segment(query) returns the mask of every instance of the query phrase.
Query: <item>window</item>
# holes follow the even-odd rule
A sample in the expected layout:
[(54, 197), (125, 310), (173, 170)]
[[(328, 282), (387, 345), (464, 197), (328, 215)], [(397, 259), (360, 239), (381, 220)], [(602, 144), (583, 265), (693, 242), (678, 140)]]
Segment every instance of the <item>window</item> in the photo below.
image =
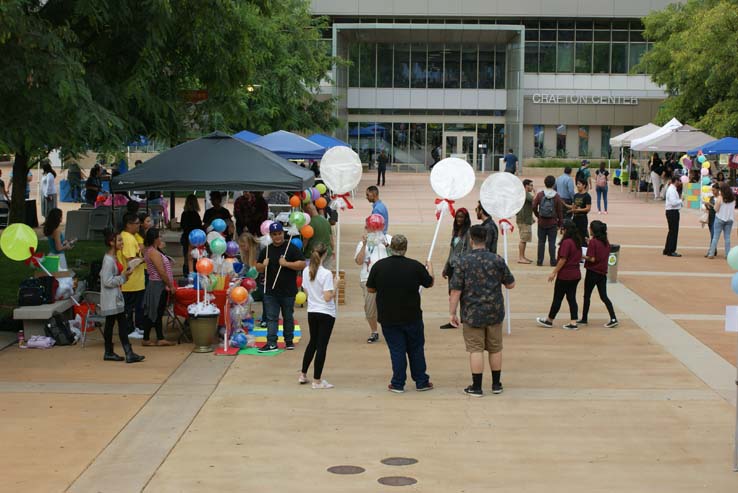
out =
[(392, 44), (379, 44), (377, 48), (377, 87), (384, 88), (391, 88), (393, 84), (393, 48)]
[(541, 42), (539, 48), (539, 71), (543, 73), (554, 73), (556, 70), (556, 44), (553, 42)]
[(430, 44), (428, 47), (427, 70), (428, 88), (443, 88), (443, 45)]
[(411, 87), (416, 88), (426, 88), (427, 80), (427, 51), (426, 53), (427, 45), (425, 44), (413, 44), (411, 47), (411, 64), (412, 68), (411, 73)]
[(477, 76), (478, 72), (477, 65), (477, 45), (472, 46), (464, 46), (462, 49), (462, 75), (461, 88), (477, 88)]
[(374, 88), (376, 85), (376, 45), (374, 44), (363, 43), (359, 45), (360, 69), (360, 87), (367, 88)]
[(525, 47), (525, 72), (531, 72), (531, 73), (539, 71), (538, 66), (539, 49), (537, 40), (534, 42), (526, 42)]
[(392, 159), (392, 162), (401, 163), (405, 163), (410, 162), (408, 151), (408, 147), (409, 137), (408, 133), (409, 125), (406, 123), (395, 123), (392, 125), (393, 131), (393, 146), (391, 155)]
[(629, 64), (628, 68), (630, 73), (643, 73), (643, 70), (635, 70), (635, 68), (640, 62), (642, 57), (646, 52), (647, 47), (646, 43), (631, 43), (629, 51)]
[(544, 146), (544, 125), (534, 125), (533, 129), (534, 137), (534, 156), (539, 158), (544, 157), (545, 153)]
[(627, 73), (627, 50), (628, 46), (624, 43), (614, 43), (611, 47), (611, 73), (616, 74), (623, 74)]
[(567, 126), (563, 124), (557, 126), (556, 131), (556, 153), (557, 157), (566, 157), (567, 154), (566, 149), (566, 140)]
[(411, 49), (409, 44), (395, 44), (394, 49), (394, 87), (399, 88), (408, 88), (410, 79), (410, 53)]
[(574, 72), (574, 43), (565, 43), (559, 42), (557, 45), (557, 57), (556, 72)]
[(506, 54), (505, 47), (499, 44), (496, 50), (495, 61), (495, 88), (500, 89), (504, 89), (506, 86)]
[(593, 50), (593, 73), (609, 73), (610, 69), (610, 43), (595, 43)]
[(494, 156), (494, 162), (499, 162), (499, 158), (504, 154), (505, 132), (505, 124), (494, 124), (494, 142), (493, 146)]
[(611, 127), (607, 126), (603, 126), (601, 129), (601, 157), (609, 159), (611, 155), (611, 149), (609, 141), (611, 137)]
[(492, 48), (488, 46), (480, 47), (479, 54), (479, 89), (490, 89), (494, 88), (494, 59), (495, 53)]
[(583, 157), (585, 156), (589, 156), (589, 126), (580, 126), (578, 132), (578, 155)]
[(578, 42), (576, 45), (576, 50), (575, 73), (592, 73), (592, 43), (584, 43)]
[(460, 86), (461, 55), (460, 46), (455, 44), (446, 44), (444, 51), (444, 88), (458, 89)]
[(360, 46), (356, 44), (349, 45), (348, 57), (350, 64), (348, 68), (348, 83), (349, 87), (359, 87), (359, 83), (360, 79), (359, 77), (360, 69)]

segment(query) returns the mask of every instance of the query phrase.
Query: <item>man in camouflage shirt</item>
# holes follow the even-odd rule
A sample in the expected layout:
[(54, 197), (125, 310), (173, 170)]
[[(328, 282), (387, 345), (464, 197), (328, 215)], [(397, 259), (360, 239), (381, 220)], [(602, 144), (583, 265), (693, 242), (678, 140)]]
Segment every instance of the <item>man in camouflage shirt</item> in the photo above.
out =
[(463, 320), (463, 335), (467, 351), (470, 355), (470, 364), (473, 383), (464, 390), (466, 394), (476, 397), (482, 397), (482, 379), (484, 367), (484, 350), (488, 351), (493, 383), (491, 392), (498, 394), (502, 392), (501, 376), (502, 352), (502, 324), (505, 314), (504, 301), (501, 286), (511, 289), (515, 286), (515, 280), (503, 258), (486, 250), (487, 231), (484, 226), (476, 225), (470, 228), (472, 251), (459, 258), (449, 285), (451, 291), (449, 312), (451, 325), (459, 326), (459, 320), (456, 314), (457, 305), (461, 300), (461, 316)]

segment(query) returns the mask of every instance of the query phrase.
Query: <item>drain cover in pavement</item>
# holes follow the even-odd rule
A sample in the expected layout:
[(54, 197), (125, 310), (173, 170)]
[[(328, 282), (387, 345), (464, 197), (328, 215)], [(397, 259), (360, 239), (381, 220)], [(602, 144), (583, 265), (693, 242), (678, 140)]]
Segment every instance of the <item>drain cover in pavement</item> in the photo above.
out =
[(400, 466), (411, 465), (417, 463), (418, 461), (417, 459), (404, 457), (392, 457), (381, 460), (381, 463), (392, 466)]
[(338, 466), (333, 466), (328, 468), (327, 471), (335, 474), (346, 475), (359, 474), (365, 472), (364, 468), (358, 466), (346, 465), (340, 465)]
[(417, 483), (416, 479), (410, 477), (398, 476), (391, 476), (387, 477), (384, 477), (377, 479), (380, 484), (391, 486), (405, 486), (412, 485)]

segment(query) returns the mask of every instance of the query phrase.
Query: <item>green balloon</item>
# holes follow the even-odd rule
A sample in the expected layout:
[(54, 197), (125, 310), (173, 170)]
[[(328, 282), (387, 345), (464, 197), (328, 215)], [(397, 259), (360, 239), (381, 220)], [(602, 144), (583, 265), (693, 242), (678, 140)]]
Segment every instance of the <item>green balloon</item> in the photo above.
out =
[(290, 213), (289, 220), (290, 224), (291, 224), (299, 229), (305, 224), (305, 219), (304, 214), (300, 211), (294, 211)]
[(733, 246), (735, 247), (732, 247), (728, 254), (727, 258), (727, 262), (730, 267), (734, 270), (738, 271), (738, 246)]
[(327, 187), (322, 183), (320, 183), (316, 185), (316, 187), (321, 195), (326, 193), (327, 189)]
[(258, 272), (256, 268), (254, 267), (252, 267), (247, 271), (246, 276), (246, 277), (250, 278), (255, 279), (258, 277)]
[(0, 238), (0, 248), (5, 255), (12, 260), (21, 261), (28, 259), (31, 255), (30, 248), (36, 249), (38, 245), (38, 239), (36, 234), (32, 228), (22, 223), (14, 223), (5, 229)]
[(210, 249), (213, 254), (217, 255), (221, 255), (225, 252), (227, 248), (227, 244), (223, 238), (214, 238), (210, 243)]

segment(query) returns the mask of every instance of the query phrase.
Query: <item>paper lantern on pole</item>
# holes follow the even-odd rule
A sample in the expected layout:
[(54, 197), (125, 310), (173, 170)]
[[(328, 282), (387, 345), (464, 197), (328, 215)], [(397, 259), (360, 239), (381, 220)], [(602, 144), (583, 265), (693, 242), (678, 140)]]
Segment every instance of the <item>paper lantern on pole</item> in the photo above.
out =
[(300, 291), (296, 294), (295, 299), (295, 304), (300, 305), (304, 305), (307, 300), (307, 295), (302, 291)]
[(321, 197), (315, 201), (315, 204), (316, 208), (321, 209), (325, 209), (327, 205), (327, 202), (325, 198)]
[(206, 235), (204, 231), (200, 229), (195, 229), (190, 232), (188, 238), (190, 243), (194, 247), (199, 247), (204, 245), (206, 241)]
[(489, 176), (483, 183), (480, 190), (480, 201), (485, 210), (492, 216), (506, 219), (515, 216), (522, 208), (525, 203), (526, 195), (525, 189), (520, 179), (516, 176), (510, 173), (496, 173)]
[(212, 221), (211, 224), (212, 229), (217, 232), (222, 233), (225, 231), (227, 227), (226, 223), (223, 219), (217, 218)]
[(321, 195), (326, 193), (327, 189), (327, 187), (322, 183), (318, 183), (316, 186), (316, 188), (319, 192)]
[(248, 298), (248, 290), (241, 286), (236, 286), (238, 287), (233, 288), (230, 294), (231, 300), (236, 304), (241, 304), (245, 302)]
[(12, 260), (21, 261), (28, 259), (32, 255), (31, 248), (35, 251), (38, 245), (38, 239), (34, 230), (25, 224), (21, 223), (13, 223), (4, 230), (0, 239), (0, 248), (5, 255)]
[(708, 175), (709, 173), (709, 169), (707, 168), (702, 168), (701, 171), (701, 175), (704, 176)]

